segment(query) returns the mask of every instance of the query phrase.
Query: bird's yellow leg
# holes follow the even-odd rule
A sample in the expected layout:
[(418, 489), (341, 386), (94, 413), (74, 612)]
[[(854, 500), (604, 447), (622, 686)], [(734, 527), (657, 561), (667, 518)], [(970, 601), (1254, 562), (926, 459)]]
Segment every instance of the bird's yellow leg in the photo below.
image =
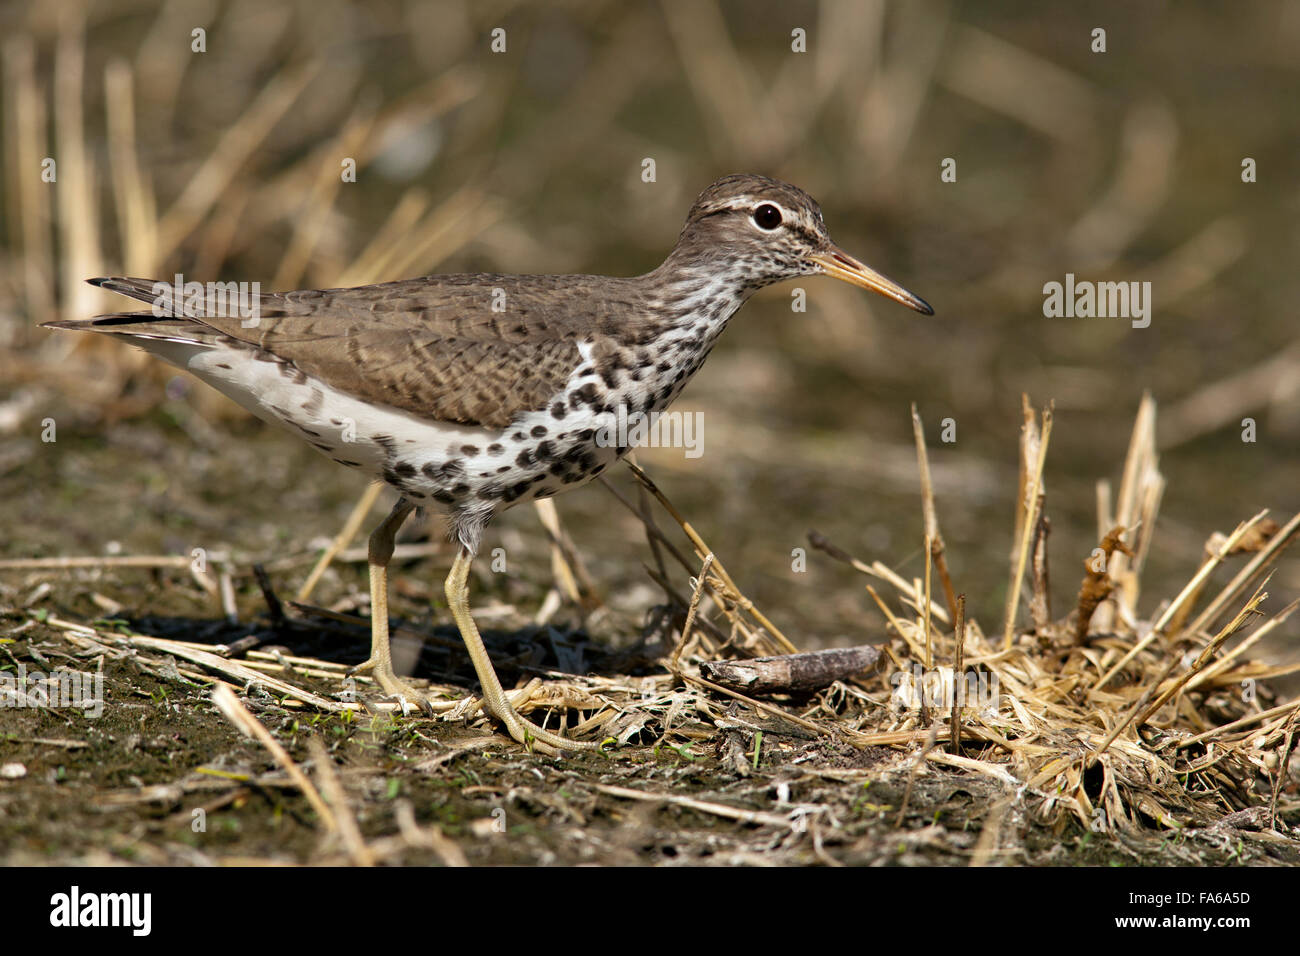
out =
[(511, 737), (521, 743), (543, 752), (570, 750), (596, 750), (600, 744), (570, 740), (538, 727), (520, 716), (506, 697), (469, 609), (468, 600), (468, 575), (473, 556), (467, 549), (461, 548), (446, 579), (445, 588), (450, 609), (468, 651), (481, 685), (485, 709), (504, 724)]
[(353, 669), (353, 673), (371, 673), (377, 685), (387, 694), (397, 698), (402, 705), (413, 704), (428, 713), (432, 713), (432, 706), (427, 694), (417, 690), (398, 677), (393, 670), (389, 634), (387, 576), (387, 568), (393, 553), (397, 531), (414, 508), (413, 504), (401, 497), (389, 514), (370, 536), (368, 552), (371, 606), (372, 648), (369, 659)]

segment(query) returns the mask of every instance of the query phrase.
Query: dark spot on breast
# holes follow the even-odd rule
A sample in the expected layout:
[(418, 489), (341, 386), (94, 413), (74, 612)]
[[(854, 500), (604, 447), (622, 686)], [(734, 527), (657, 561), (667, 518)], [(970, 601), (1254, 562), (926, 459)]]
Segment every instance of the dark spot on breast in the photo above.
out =
[(488, 446), (488, 453), (495, 456), (501, 454), (504, 450), (504, 446), (499, 443), (493, 443)]
[(531, 437), (538, 438), (544, 437), (547, 433), (547, 428), (540, 425), (535, 425), (530, 431)]
[(470, 486), (464, 482), (456, 483), (451, 490), (453, 494), (460, 495), (466, 494), (469, 490)]
[(554, 445), (550, 440), (546, 440), (539, 443), (535, 450), (535, 456), (538, 461), (548, 461), (553, 460), (555, 456)]
[(461, 477), (465, 474), (465, 467), (462, 459), (454, 459), (439, 465), (433, 462), (427, 462), (420, 469), (429, 479), (436, 481), (445, 481)]
[(215, 367), (227, 370), (231, 370), (232, 366), (226, 363), (215, 363)]
[(397, 474), (405, 478), (413, 477), (416, 472), (415, 466), (409, 462), (403, 461), (399, 461), (393, 465), (392, 470)]
[(467, 456), (474, 456), (479, 454), (479, 449), (477, 446), (470, 444), (461, 446), (461, 452)]
[(516, 465), (522, 468), (529, 468), (534, 462), (534, 457), (531, 451), (525, 449), (519, 453), (515, 460)]
[(564, 403), (561, 401), (556, 401), (551, 408), (551, 413), (554, 418), (561, 421), (566, 415), (566, 409)]
[(570, 407), (575, 409), (584, 404), (590, 405), (596, 403), (597, 390), (594, 383), (589, 383), (575, 390), (570, 397)]
[(508, 465), (503, 466), (499, 466), (496, 470), (498, 474), (504, 474), (509, 472), (513, 469)]
[(521, 431), (517, 431), (511, 436), (513, 440), (517, 442), (523, 442), (526, 438), (525, 434)]
[(453, 504), (455, 501), (455, 496), (449, 492), (444, 490), (441, 490), (433, 492), (432, 497), (436, 500), (444, 504)]

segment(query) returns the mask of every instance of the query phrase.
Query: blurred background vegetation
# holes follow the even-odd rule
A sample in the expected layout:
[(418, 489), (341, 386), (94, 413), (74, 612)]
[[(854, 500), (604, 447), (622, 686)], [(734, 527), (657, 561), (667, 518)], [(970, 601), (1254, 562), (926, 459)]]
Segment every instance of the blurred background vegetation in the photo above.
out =
[[(261, 282), (264, 289), (336, 286), (450, 271), (641, 273), (668, 252), (694, 195), (720, 174), (754, 171), (798, 183), (819, 199), (837, 242), (935, 305), (933, 320), (825, 279), (807, 280), (808, 312), (792, 313), (790, 284), (765, 290), (742, 313), (677, 407), (705, 413), (704, 458), (658, 449), (639, 457), (755, 601), (802, 645), (879, 639), (881, 622), (854, 573), (814, 553), (803, 575), (790, 569), (810, 527), (866, 560), (882, 559), (908, 577), (923, 574), (922, 529), (909, 408), (914, 401), (926, 423), (950, 569), (978, 613), (996, 621), (1004, 599), (1015, 503), (1021, 392), (1057, 410), (1046, 474), (1057, 613), (1071, 606), (1085, 558), (1098, 541), (1095, 481), (1118, 479), (1140, 395), (1154, 395), (1167, 491), (1145, 581), (1171, 596), (1199, 565), (1204, 540), (1267, 507), (1282, 521), (1299, 506), (1300, 348), (1295, 344), (1300, 184), (1300, 5), (1280, 0), (1068, 4), (776, 0), (553, 3), (211, 0), (11, 1), (0, 7), (4, 141), (0, 285), (0, 540), (4, 556), (185, 552), (198, 545), (261, 557), (315, 545), (338, 530), (364, 484), (176, 371), (117, 343), (45, 332), (36, 323), (122, 307), (81, 280), (105, 273)], [(640, 524), (597, 485), (557, 500), (566, 525), (608, 600), (634, 614), (660, 599), (639, 565), (648, 558)], [(1140, 331), (1121, 319), (1045, 319), (1042, 286), (1065, 276), (1153, 282), (1153, 323)], [(537, 580), (546, 578), (546, 546), (531, 509), (518, 508), (493, 533)], [(1294, 594), (1300, 571), (1292, 558), (1274, 580)], [(1258, 442), (1240, 440), (1245, 416), (1258, 420)], [(943, 418), (956, 421), (956, 442), (937, 441)], [(1257, 161), (1258, 183), (1242, 183), (1243, 158)], [(1106, 29), (1106, 53), (1091, 52), (1093, 28)], [(356, 159), (357, 182), (340, 181), (344, 159)], [(956, 160), (956, 182), (940, 181), (943, 159)], [(656, 182), (642, 182), (642, 159), (656, 160)], [(139, 594), (135, 611), (157, 609), (159, 596)], [(505, 29), (506, 52), (491, 52), (493, 29)], [(57, 182), (42, 181), (44, 158), (56, 160)], [(806, 53), (791, 50), (794, 30), (806, 31)], [(205, 52), (192, 51), (194, 29), (205, 30)], [(424, 566), (431, 596), (442, 571)], [(40, 441), (51, 418), (59, 441)]]

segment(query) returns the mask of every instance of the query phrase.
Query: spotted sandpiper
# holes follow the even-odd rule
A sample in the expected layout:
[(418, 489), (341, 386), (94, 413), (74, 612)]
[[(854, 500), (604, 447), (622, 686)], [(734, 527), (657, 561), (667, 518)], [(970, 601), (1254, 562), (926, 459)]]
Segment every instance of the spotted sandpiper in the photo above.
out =
[(90, 283), (153, 304), (153, 310), (46, 323), (47, 327), (117, 335), (204, 380), (261, 418), (291, 428), (336, 462), (386, 480), (401, 496), (368, 541), (373, 645), (365, 668), (384, 692), (428, 708), (428, 698), (394, 673), (388, 637), (387, 572), (396, 533), (413, 509), (426, 506), (445, 511), (459, 550), (444, 584), (449, 605), (481, 684), (485, 706), (517, 741), (549, 751), (588, 749), (597, 745), (565, 738), (523, 720), (506, 698), (469, 610), (467, 577), (485, 528), (494, 515), (522, 501), (549, 496), (592, 480), (630, 449), (602, 440), (615, 420), (666, 410), (706, 358), (732, 316), (755, 290), (787, 278), (825, 274), (883, 294), (921, 313), (934, 314), (925, 302), (839, 249), (829, 238), (818, 203), (798, 187), (750, 174), (716, 180), (696, 198), (673, 251), (657, 270), (635, 277), (474, 274), (432, 276), (351, 288), (260, 294), (251, 309), (235, 315), (212, 295), (192, 297), (166, 293), (167, 284), (126, 277), (91, 278)]

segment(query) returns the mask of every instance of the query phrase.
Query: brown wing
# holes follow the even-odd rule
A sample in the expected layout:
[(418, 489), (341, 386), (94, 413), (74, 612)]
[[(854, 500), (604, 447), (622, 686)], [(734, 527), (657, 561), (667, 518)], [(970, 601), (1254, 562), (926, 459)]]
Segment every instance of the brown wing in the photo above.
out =
[[(454, 423), (504, 428), (518, 413), (543, 408), (564, 386), (582, 360), (577, 341), (602, 329), (609, 331), (612, 318), (632, 312), (631, 293), (617, 280), (602, 280), (602, 295), (591, 295), (591, 276), (550, 276), (450, 275), (345, 289), (259, 295), (256, 326), (244, 328), (245, 319), (227, 305), (224, 315), (208, 301), (185, 302), (170, 312), (187, 318), (158, 319), (151, 314), (106, 316), (89, 323), (65, 323), (61, 325), (139, 337), (159, 334), (153, 327), (199, 326), (262, 349), (324, 383), (356, 397)], [(155, 283), (143, 279), (110, 278), (93, 280), (96, 285), (153, 303)]]

